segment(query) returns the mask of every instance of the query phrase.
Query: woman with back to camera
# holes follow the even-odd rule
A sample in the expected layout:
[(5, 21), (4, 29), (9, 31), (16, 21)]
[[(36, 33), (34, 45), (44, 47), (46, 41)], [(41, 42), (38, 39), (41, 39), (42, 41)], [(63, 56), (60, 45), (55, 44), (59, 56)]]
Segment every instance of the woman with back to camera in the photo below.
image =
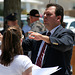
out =
[(16, 27), (12, 26), (14, 27), (10, 27), (4, 32), (2, 40), (2, 44), (1, 53), (2, 51), (0, 58), (0, 75), (32, 75), (32, 62), (31, 61), (27, 56), (23, 55), (22, 44), (22, 33), (20, 28), (15, 26)]

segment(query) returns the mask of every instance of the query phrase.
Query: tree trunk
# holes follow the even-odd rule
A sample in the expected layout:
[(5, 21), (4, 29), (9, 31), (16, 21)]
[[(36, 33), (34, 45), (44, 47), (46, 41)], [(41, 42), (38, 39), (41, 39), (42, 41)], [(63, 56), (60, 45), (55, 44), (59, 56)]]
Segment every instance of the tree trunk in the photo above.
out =
[[(18, 23), (20, 27), (21, 25), (21, 0), (4, 0), (4, 18), (11, 13), (15, 13), (13, 12), (17, 13)], [(5, 24), (4, 27), (5, 29)], [(4, 20), (5, 22), (5, 19)]]

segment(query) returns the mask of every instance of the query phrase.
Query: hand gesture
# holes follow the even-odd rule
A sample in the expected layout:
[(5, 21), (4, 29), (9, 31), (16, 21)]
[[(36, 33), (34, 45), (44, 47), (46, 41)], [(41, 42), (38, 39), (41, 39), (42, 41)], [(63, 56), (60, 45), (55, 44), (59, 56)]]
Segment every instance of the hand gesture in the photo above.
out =
[(29, 39), (40, 40), (42, 40), (42, 37), (43, 35), (39, 33), (31, 31), (27, 32), (29, 33)]

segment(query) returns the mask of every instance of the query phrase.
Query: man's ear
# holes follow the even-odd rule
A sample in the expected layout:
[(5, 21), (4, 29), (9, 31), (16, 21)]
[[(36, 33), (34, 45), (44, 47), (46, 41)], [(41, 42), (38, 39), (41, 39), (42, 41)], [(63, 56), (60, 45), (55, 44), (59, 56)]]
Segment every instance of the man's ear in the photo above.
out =
[(57, 21), (60, 21), (61, 20), (61, 16), (57, 16)]

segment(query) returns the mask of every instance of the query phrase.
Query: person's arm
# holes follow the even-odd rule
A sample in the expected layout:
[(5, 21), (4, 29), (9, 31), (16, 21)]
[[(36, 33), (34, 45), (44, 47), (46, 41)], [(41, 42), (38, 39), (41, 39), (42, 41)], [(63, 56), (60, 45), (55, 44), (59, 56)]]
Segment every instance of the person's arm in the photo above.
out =
[[(48, 45), (60, 51), (64, 52), (68, 50), (72, 49), (74, 40), (73, 41), (74, 36), (73, 38), (74, 33), (73, 35), (72, 31), (68, 30), (64, 30), (66, 31), (62, 31), (61, 34), (60, 33), (57, 37), (55, 36), (56, 37), (52, 36), (48, 37), (49, 36), (42, 35), (38, 33), (33, 32), (29, 32), (30, 34), (29, 38), (31, 39), (38, 40), (43, 40), (47, 43), (50, 43)], [(59, 39), (59, 37), (60, 37), (60, 38)]]
[(25, 71), (24, 71), (22, 75), (32, 75), (32, 67), (29, 68)]
[(42, 40), (46, 42), (46, 43), (50, 43), (50, 41), (49, 36), (43, 35), (39, 33), (31, 31), (27, 32), (30, 34), (29, 37), (29, 39), (33, 39), (39, 41), (37, 40)]

